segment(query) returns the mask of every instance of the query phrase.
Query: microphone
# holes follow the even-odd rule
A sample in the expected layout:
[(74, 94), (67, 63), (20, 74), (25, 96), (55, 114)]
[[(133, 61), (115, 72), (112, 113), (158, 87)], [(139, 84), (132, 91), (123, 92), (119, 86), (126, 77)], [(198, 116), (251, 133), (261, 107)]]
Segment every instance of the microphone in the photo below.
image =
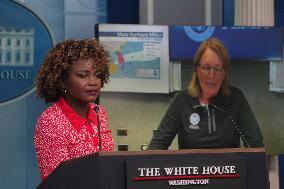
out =
[(103, 150), (102, 149), (102, 144), (100, 130), (100, 123), (99, 110), (99, 106), (95, 106), (94, 109), (95, 112), (97, 117), (98, 128), (98, 132), (99, 146), (99, 151)]
[(220, 107), (212, 103), (209, 103), (209, 107), (210, 105), (211, 107), (220, 111), (224, 113), (229, 119), (230, 120), (237, 131), (243, 142), (246, 147), (251, 148), (251, 145), (249, 143), (241, 130), (232, 117), (232, 116), (223, 109)]

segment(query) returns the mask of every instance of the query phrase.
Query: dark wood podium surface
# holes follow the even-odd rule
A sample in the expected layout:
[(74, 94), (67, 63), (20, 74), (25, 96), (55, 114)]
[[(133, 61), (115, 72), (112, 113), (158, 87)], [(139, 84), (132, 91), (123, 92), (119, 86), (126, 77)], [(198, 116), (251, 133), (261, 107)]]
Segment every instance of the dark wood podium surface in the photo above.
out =
[[(214, 162), (215, 160), (228, 162), (235, 161), (236, 157), (241, 159), (242, 162), (245, 162), (245, 183), (246, 189), (269, 189), (268, 172), (265, 149), (261, 148), (234, 148), (232, 149), (200, 149), (178, 150), (159, 150), (135, 151), (101, 152), (71, 160), (61, 163), (49, 177), (36, 188), (41, 189), (64, 189), (66, 188), (71, 189), (76, 188), (89, 189), (127, 189), (131, 188), (128, 183), (129, 177), (127, 180), (127, 165), (136, 162), (143, 165), (143, 163), (156, 162), (163, 166), (163, 162), (172, 166), (175, 161), (179, 166), (181, 162), (185, 160), (194, 165), (195, 163), (199, 164), (198, 160)], [(164, 185), (158, 188), (179, 188), (177, 189), (186, 188), (216, 188), (216, 186), (205, 185), (204, 187), (200, 185), (194, 186), (178, 186), (176, 187), (165, 185), (165, 181), (161, 181)], [(221, 188), (234, 188), (230, 186), (222, 186)], [(160, 182), (155, 182), (156, 185)], [(151, 181), (147, 181), (149, 184)]]

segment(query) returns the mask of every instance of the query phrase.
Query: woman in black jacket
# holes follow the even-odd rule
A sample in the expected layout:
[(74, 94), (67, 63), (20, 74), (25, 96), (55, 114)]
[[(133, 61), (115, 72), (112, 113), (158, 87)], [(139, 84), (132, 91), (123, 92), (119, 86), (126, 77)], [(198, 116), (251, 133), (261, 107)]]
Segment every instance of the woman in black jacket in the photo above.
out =
[(215, 38), (211, 38), (201, 43), (195, 55), (193, 62), (193, 72), (191, 81), (188, 88), (180, 94), (178, 94), (163, 118), (158, 129), (154, 134), (148, 148), (149, 150), (160, 149), (168, 149), (177, 133), (179, 149), (202, 148), (235, 148), (241, 146), (240, 139), (242, 139), (244, 147), (264, 147), (263, 138), (257, 122), (253, 113), (243, 93), (238, 89), (229, 85), (228, 76), (228, 70), (230, 63), (230, 58), (227, 50), (221, 41)]

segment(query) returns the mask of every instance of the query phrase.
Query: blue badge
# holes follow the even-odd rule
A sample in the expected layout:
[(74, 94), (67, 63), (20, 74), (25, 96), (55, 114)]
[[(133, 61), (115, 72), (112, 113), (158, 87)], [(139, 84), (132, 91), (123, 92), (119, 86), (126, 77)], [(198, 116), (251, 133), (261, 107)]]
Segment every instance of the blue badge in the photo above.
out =
[(190, 124), (194, 125), (198, 125), (199, 121), (200, 123), (200, 118), (199, 114), (195, 113), (192, 113), (190, 116)]
[(1, 88), (0, 105), (22, 98), (33, 91), (34, 87), (34, 80), (36, 73), (48, 51), (53, 47), (53, 41), (50, 32), (42, 20), (33, 12), (19, 2), (7, 0), (0, 0), (0, 16), (1, 20), (0, 27), (0, 84)]

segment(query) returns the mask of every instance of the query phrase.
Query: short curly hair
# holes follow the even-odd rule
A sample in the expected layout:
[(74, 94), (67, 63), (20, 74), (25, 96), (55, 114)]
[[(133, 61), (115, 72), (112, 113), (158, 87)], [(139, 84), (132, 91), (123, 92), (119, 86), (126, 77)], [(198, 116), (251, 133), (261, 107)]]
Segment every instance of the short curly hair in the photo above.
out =
[(109, 67), (111, 62), (111, 58), (109, 52), (95, 39), (91, 39), (79, 40), (71, 39), (57, 44), (54, 48), (49, 51), (36, 75), (35, 82), (37, 96), (45, 100), (45, 103), (54, 102), (58, 101), (63, 95), (63, 82), (72, 64), (77, 61), (83, 59), (83, 60), (94, 59), (95, 61), (94, 68), (102, 72), (102, 79), (101, 77), (102, 87), (107, 83), (109, 79)]

